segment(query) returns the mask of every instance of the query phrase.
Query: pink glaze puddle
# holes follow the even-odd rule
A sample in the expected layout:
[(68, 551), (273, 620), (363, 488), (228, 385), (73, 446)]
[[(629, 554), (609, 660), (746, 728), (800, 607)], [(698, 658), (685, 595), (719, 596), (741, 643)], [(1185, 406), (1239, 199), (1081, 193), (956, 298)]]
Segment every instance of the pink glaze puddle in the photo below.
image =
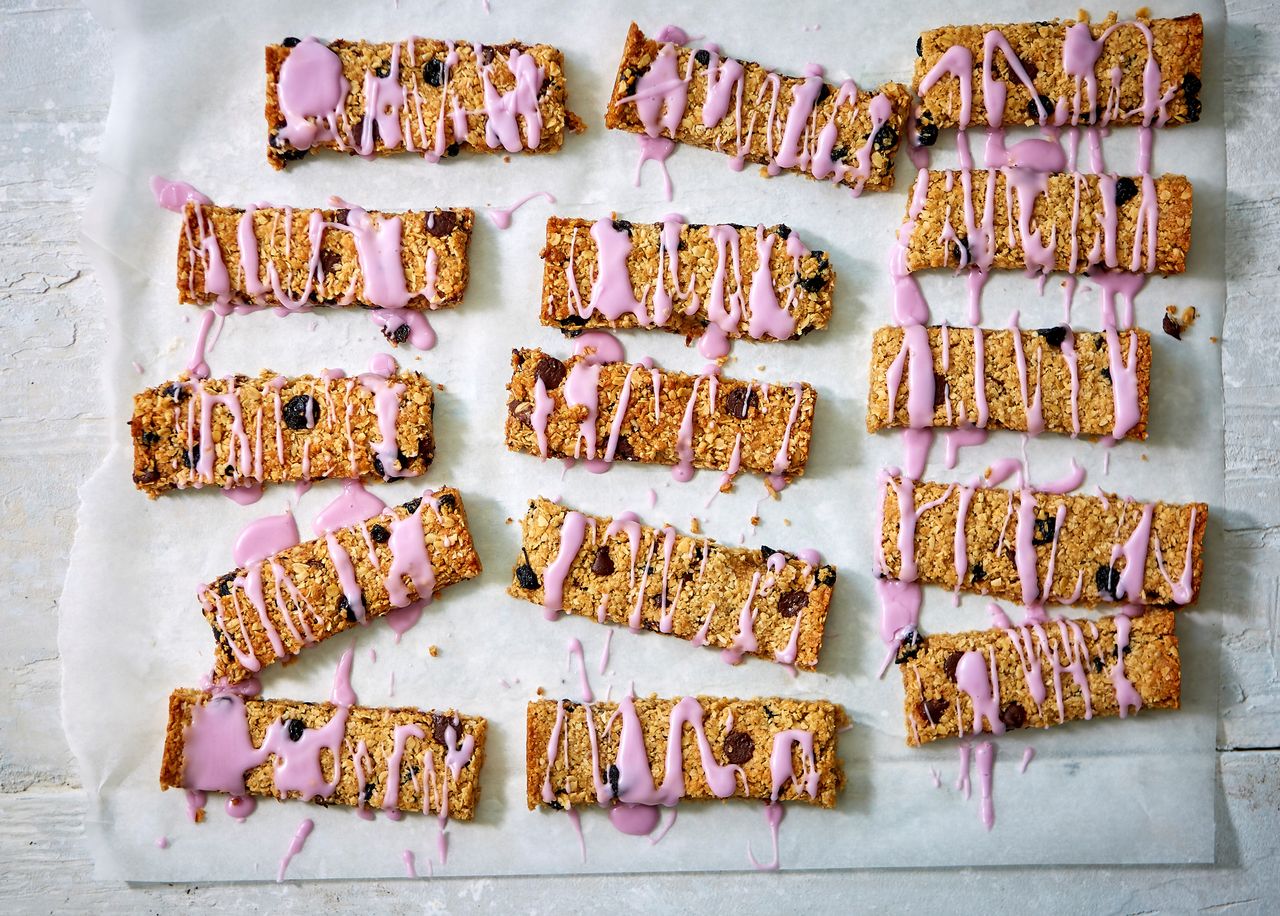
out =
[(666, 162), (676, 148), (673, 140), (663, 137), (651, 137), (646, 134), (641, 134), (637, 137), (639, 145), (639, 154), (632, 186), (640, 187), (642, 170), (645, 162), (652, 161), (657, 163), (662, 174), (665, 200), (669, 201), (673, 199), (674, 188)]
[(621, 833), (634, 836), (648, 836), (657, 826), (660, 819), (660, 808), (655, 805), (621, 803), (610, 808), (608, 815), (612, 826)]
[(772, 860), (767, 863), (762, 863), (756, 860), (748, 840), (747, 853), (749, 861), (756, 870), (776, 870), (780, 867), (779, 848), (779, 827), (784, 815), (784, 808), (779, 802), (773, 801), (765, 803), (764, 810), (765, 820), (769, 827), (771, 835), (773, 854)]
[(406, 877), (415, 879), (419, 877), (416, 868), (415, 855), (413, 851), (409, 849), (404, 849), (402, 855), (402, 861), (405, 868)]
[(181, 181), (167, 179), (158, 175), (150, 177), (149, 185), (155, 201), (159, 206), (176, 213), (182, 213), (187, 202), (194, 202), (203, 205), (212, 205), (212, 201), (206, 196), (188, 183)]
[(294, 857), (301, 853), (307, 840), (314, 828), (314, 822), (310, 819), (304, 819), (300, 824), (286, 852), (280, 861), (276, 882), (281, 884), (285, 879), (287, 870)]
[(161, 835), (154, 842), (155, 847), (161, 850), (167, 849), (170, 845), (170, 841), (167, 836)]
[(556, 199), (550, 192), (538, 191), (526, 195), (507, 207), (487, 207), (487, 214), (496, 227), (501, 230), (505, 230), (511, 227), (513, 214), (523, 206), (533, 200), (540, 197), (545, 198), (549, 203), (556, 204)]
[(425, 606), (430, 603), (430, 599), (420, 598), (403, 607), (396, 608), (388, 612), (383, 618), (395, 634), (395, 642), (398, 644), (403, 636), (418, 623), (422, 616)]

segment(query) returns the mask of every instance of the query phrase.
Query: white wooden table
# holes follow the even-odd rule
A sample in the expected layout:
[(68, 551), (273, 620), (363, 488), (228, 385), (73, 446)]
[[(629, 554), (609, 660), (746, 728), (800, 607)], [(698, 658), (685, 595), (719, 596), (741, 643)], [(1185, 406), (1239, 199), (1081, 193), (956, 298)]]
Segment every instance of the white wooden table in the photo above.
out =
[(56, 646), (56, 607), (75, 524), (78, 483), (98, 462), (106, 443), (105, 420), (96, 390), (102, 356), (98, 289), (77, 238), (111, 90), (109, 39), (77, 2), (0, 0), (0, 367), (0, 685), (0, 911), (148, 911), (188, 906), (249, 907), (564, 911), (578, 905), (616, 904), (654, 909), (756, 910), (776, 901), (792, 909), (952, 909), (967, 905), (1021, 911), (1043, 908), (1133, 913), (1157, 910), (1255, 912), (1280, 911), (1280, 423), (1280, 129), (1280, 8), (1267, 0), (1230, 0), (1226, 71), (1228, 170), (1227, 256), (1228, 302), (1223, 354), (1226, 389), (1227, 511), (1217, 517), (1226, 530), (1220, 563), (1234, 586), (1222, 643), (1217, 862), (1216, 867), (956, 870), (713, 876), (700, 875), (291, 885), (139, 886), (95, 882), (81, 837), (82, 791), (59, 722), (60, 666)]

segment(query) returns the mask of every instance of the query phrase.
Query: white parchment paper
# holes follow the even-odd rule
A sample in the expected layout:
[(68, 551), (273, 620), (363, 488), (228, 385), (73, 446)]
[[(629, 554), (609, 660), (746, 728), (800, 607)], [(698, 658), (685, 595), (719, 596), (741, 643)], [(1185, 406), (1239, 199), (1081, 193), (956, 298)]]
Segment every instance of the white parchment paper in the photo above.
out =
[[(525, 810), (524, 705), (536, 691), (577, 697), (564, 646), (571, 635), (583, 640), (597, 691), (687, 694), (827, 696), (844, 704), (856, 725), (840, 739), (849, 784), (835, 812), (791, 807), (781, 828), (781, 862), (787, 868), (940, 865), (1201, 862), (1213, 859), (1218, 611), (1223, 590), (1213, 571), (1219, 528), (1211, 521), (1206, 582), (1198, 607), (1180, 615), (1184, 709), (1003, 736), (997, 743), (994, 831), (981, 828), (977, 802), (956, 792), (957, 742), (905, 748), (898, 675), (875, 679), (882, 652), (870, 572), (875, 468), (902, 460), (900, 438), (864, 433), (869, 333), (889, 318), (888, 255), (913, 175), (903, 157), (898, 191), (852, 199), (844, 190), (786, 175), (770, 181), (730, 171), (726, 157), (686, 148), (670, 160), (677, 200), (666, 203), (654, 165), (634, 188), (635, 138), (603, 129), (601, 115), (630, 18), (653, 33), (675, 14), (665, 3), (632, 3), (477, 3), (225, 3), (170, 8), (160, 1), (97, 5), (101, 21), (115, 28), (116, 83), (99, 181), (85, 222), (109, 319), (101, 390), (67, 396), (107, 398), (115, 436), (103, 466), (86, 484), (61, 615), (65, 724), (89, 797), (86, 831), (101, 877), (150, 881), (270, 879), (301, 818), (313, 817), (317, 828), (289, 875), (312, 878), (403, 876), (402, 850), (415, 850), (423, 875), (436, 847), (434, 819), (360, 821), (347, 809), (267, 802), (243, 825), (225, 817), (215, 799), (206, 824), (190, 824), (182, 794), (157, 789), (167, 693), (197, 683), (210, 664), (209, 637), (193, 588), (232, 567), (231, 544), (242, 525), (293, 500), (293, 488), (278, 488), (247, 509), (207, 491), (147, 500), (130, 486), (129, 395), (180, 372), (199, 322), (197, 309), (176, 305), (173, 275), (178, 218), (152, 205), (146, 179), (157, 173), (188, 180), (219, 202), (319, 205), (335, 194), (371, 208), (504, 205), (535, 189), (554, 192), (558, 214), (654, 220), (673, 209), (698, 222), (786, 222), (829, 254), (840, 278), (830, 329), (789, 345), (738, 343), (726, 375), (814, 382), (821, 396), (809, 472), (749, 526), (764, 485), (750, 475), (705, 509), (720, 474), (703, 472), (681, 486), (664, 469), (624, 465), (601, 477), (505, 452), (501, 437), (509, 348), (532, 344), (565, 354), (570, 347), (536, 322), (545, 201), (530, 203), (504, 233), (479, 216), (466, 303), (432, 316), (441, 341), (433, 352), (396, 354), (447, 387), (437, 400), (438, 457), (425, 481), (380, 488), (388, 503), (446, 481), (463, 490), (486, 574), (448, 591), (398, 645), (382, 623), (357, 632), (354, 684), (363, 704), (450, 705), (490, 718), (490, 736), (477, 821), (451, 826), (451, 855), (436, 875), (749, 868), (746, 844), (767, 859), (769, 835), (758, 804), (687, 804), (660, 845), (616, 833), (598, 811), (583, 812), (586, 862), (565, 816)], [(539, 609), (504, 595), (526, 500), (540, 493), (607, 515), (627, 509), (686, 529), (695, 514), (713, 538), (820, 551), (842, 569), (818, 673), (796, 677), (757, 659), (733, 669), (682, 642), (615, 629), (606, 675), (594, 674), (607, 631), (581, 617), (547, 624)], [(262, 46), (285, 35), (390, 39), (422, 34), (486, 41), (550, 41), (566, 51), (571, 105), (590, 125), (557, 156), (499, 158), (468, 155), (435, 167), (409, 155), (372, 163), (322, 154), (281, 175), (264, 162)], [(1150, 441), (1117, 445), (1105, 474), (1101, 447), (1047, 435), (1027, 447), (1034, 480), (1056, 479), (1075, 457), (1095, 484), (1144, 499), (1223, 501), (1222, 400), (1218, 343), (1223, 316), (1224, 137), (1219, 84), (1224, 12), (1209, 3), (1203, 122), (1158, 136), (1154, 170), (1189, 174), (1196, 193), (1194, 245), (1186, 276), (1151, 280), (1139, 300), (1138, 322), (1155, 331)], [(688, 4), (679, 24), (739, 55), (794, 73), (816, 60), (835, 78), (909, 81), (919, 30), (976, 16), (997, 22), (1074, 14), (1074, 7), (987, 2), (981, 14), (941, 2), (850, 10), (844, 3)], [(358, 370), (387, 346), (364, 314), (331, 310), (282, 320), (266, 314), (230, 319), (210, 357), (214, 372)], [(1032, 280), (1013, 274), (992, 278), (985, 295), (985, 326), (1004, 326), (1015, 307), (1032, 328), (1062, 321), (1058, 277), (1040, 297)], [(307, 651), (294, 665), (265, 673), (266, 695), (325, 700), (346, 637)], [(929, 592), (921, 624), (934, 631), (986, 626), (985, 600)], [(938, 442), (929, 475), (959, 480), (1020, 449), (1019, 436), (997, 433), (946, 472)], [(668, 334), (633, 332), (623, 338), (633, 359), (649, 352), (665, 367), (696, 371), (704, 361)], [(965, 282), (939, 274), (924, 280), (935, 320), (964, 321)], [(1195, 305), (1201, 317), (1181, 343), (1157, 331), (1166, 304)], [(1105, 142), (1108, 168), (1133, 171), (1137, 132), (1122, 129)], [(1098, 327), (1098, 292), (1082, 282), (1073, 321), (1078, 328)], [(320, 484), (296, 506), (301, 528), (338, 489)], [(1037, 753), (1025, 775), (1017, 770), (1026, 746)], [(1178, 15), (1187, 8), (1156, 2), (1156, 15)]]

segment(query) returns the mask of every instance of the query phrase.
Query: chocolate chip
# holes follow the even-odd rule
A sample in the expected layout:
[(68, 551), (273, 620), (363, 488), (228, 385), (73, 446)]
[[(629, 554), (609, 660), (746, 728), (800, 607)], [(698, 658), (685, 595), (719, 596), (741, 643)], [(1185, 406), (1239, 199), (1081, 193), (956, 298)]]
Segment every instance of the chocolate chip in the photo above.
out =
[(539, 360), (534, 371), (535, 378), (541, 381), (547, 391), (553, 390), (563, 382), (566, 374), (566, 368), (563, 362), (551, 356), (544, 355)]
[(1100, 595), (1113, 599), (1117, 596), (1115, 592), (1119, 585), (1120, 573), (1113, 565), (1099, 565), (1095, 573), (1095, 586)]
[(616, 798), (620, 795), (619, 788), (619, 781), (620, 773), (618, 767), (614, 764), (610, 764), (607, 773), (608, 782), (612, 793), (612, 797)]
[(423, 82), (430, 86), (437, 87), (443, 86), (445, 80), (447, 69), (445, 61), (438, 58), (432, 58), (424, 63), (422, 70)]
[(456, 227), (458, 220), (457, 214), (451, 210), (439, 210), (431, 213), (427, 221), (427, 232), (434, 237), (441, 238), (450, 235)]
[(456, 507), (457, 501), (453, 493), (446, 493), (438, 498), (438, 506), (443, 509), (452, 509)]
[(902, 665), (915, 659), (923, 646), (923, 640), (918, 631), (912, 628), (903, 635), (899, 644), (899, 648), (895, 660), (896, 664)]
[(931, 725), (936, 726), (949, 708), (948, 702), (940, 698), (926, 699), (922, 702), (917, 704), (917, 714)]
[(1115, 203), (1117, 207), (1122, 206), (1138, 194), (1138, 188), (1136, 183), (1132, 178), (1126, 177), (1121, 177), (1116, 180), (1115, 185)]
[(952, 652), (944, 662), (943, 669), (947, 678), (953, 682), (956, 682), (956, 675), (957, 667), (964, 653), (958, 650)]
[(313, 428), (318, 406), (314, 398), (308, 395), (303, 394), (295, 396), (285, 403), (282, 413), (283, 421), (288, 428), (294, 431)]
[(301, 739), (306, 729), (305, 723), (301, 719), (291, 718), (285, 721), (288, 738), (295, 743)]
[(1038, 517), (1035, 520), (1035, 530), (1033, 536), (1033, 545), (1037, 546), (1049, 544), (1053, 541), (1056, 530), (1056, 517), (1052, 516), (1042, 518)]
[(1056, 349), (1060, 349), (1062, 344), (1065, 340), (1067, 329), (1066, 325), (1039, 329), (1035, 332), (1050, 346)]
[(376, 543), (385, 543), (389, 540), (390, 534), (387, 528), (379, 524), (375, 524), (370, 527), (370, 535), (372, 540)]
[(633, 226), (631, 222), (627, 220), (615, 219), (612, 221), (612, 225), (616, 232), (624, 232), (629, 236), (631, 235)]
[(598, 576), (608, 576), (613, 574), (615, 570), (614, 564), (611, 558), (607, 547), (602, 545), (597, 550), (591, 568), (592, 573)]
[(917, 125), (917, 137), (916, 142), (919, 147), (931, 147), (936, 144), (939, 137), (939, 129), (934, 123), (922, 123)]
[(758, 407), (758, 398), (754, 389), (748, 384), (731, 389), (728, 393), (725, 400), (725, 409), (730, 416), (745, 420), (752, 408)]
[(421, 504), (421, 497), (416, 497), (403, 504), (403, 508), (411, 515), (417, 511)]
[(1025, 725), (1027, 717), (1025, 708), (1019, 703), (1015, 701), (1002, 706), (999, 716), (1001, 722), (1009, 729), (1017, 729), (1021, 728)]
[(788, 618), (795, 617), (808, 605), (809, 597), (804, 590), (790, 590), (781, 596), (778, 603), (778, 610), (781, 616)]
[(198, 442), (192, 444), (189, 450), (184, 450), (180, 453), (180, 457), (185, 467), (189, 469), (196, 467), (199, 464), (201, 452), (200, 445)]
[(1165, 313), (1162, 319), (1162, 330), (1168, 335), (1180, 341), (1183, 328), (1170, 314)]
[(516, 580), (520, 587), (527, 590), (533, 590), (538, 588), (540, 583), (538, 577), (530, 565), (526, 562), (518, 566), (515, 571)]
[(701, 66), (709, 66), (710, 62), (710, 52), (706, 49), (701, 49), (695, 52), (694, 57), (695, 61)]
[(885, 123), (880, 127), (875, 136), (874, 141), (874, 146), (876, 150), (886, 153), (892, 151), (896, 146), (898, 142), (898, 134), (896, 130), (892, 125)]
[(755, 745), (753, 740), (749, 734), (735, 729), (726, 735), (723, 742), (723, 749), (726, 759), (729, 764), (741, 766), (746, 764), (754, 755)]
[(320, 273), (326, 277), (331, 277), (336, 274), (338, 269), (341, 265), (342, 258), (339, 252), (327, 248), (320, 251), (319, 258)]
[(293, 36), (287, 36), (282, 40), (282, 45), (287, 48), (292, 48), (296, 46), (300, 43), (300, 39)]
[(432, 713), (432, 735), (435, 742), (440, 745), (448, 747), (448, 739), (447, 730), (452, 724), (455, 729), (455, 740), (457, 737), (457, 731), (458, 727), (450, 717), (437, 713)]

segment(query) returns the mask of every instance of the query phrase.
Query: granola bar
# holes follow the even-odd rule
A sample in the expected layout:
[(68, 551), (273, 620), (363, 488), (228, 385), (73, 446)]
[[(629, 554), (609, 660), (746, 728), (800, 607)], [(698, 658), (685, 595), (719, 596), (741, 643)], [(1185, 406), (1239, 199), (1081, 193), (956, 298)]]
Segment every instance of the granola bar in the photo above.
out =
[(1076, 332), (1065, 326), (1028, 330), (912, 326), (879, 328), (873, 336), (867, 428), (870, 433), (888, 427), (957, 427), (967, 425), (1038, 433), (1045, 430), (1064, 434), (1146, 439), (1151, 359), (1150, 336), (1143, 330), (1098, 333)]
[(493, 46), (418, 37), (395, 43), (337, 40), (325, 44), (312, 37), (266, 46), (266, 120), (268, 128), (267, 159), (277, 170), (319, 148), (367, 158), (401, 152), (417, 153), (432, 163), (458, 154), (461, 149), (499, 154), (555, 152), (561, 148), (566, 131), (581, 132), (586, 126), (566, 108), (566, 82), (561, 51), (549, 45), (512, 42)]
[(922, 173), (917, 181), (925, 181), (908, 204), (909, 235), (905, 258), (907, 271), (931, 268), (1025, 269), (1043, 272), (1087, 273), (1099, 267), (1149, 273), (1184, 273), (1191, 240), (1192, 186), (1183, 175), (1121, 177), (1060, 172), (1042, 176), (1042, 183), (1012, 182), (1004, 170), (944, 170)]
[(179, 688), (171, 694), (160, 780), (162, 789), (182, 788), (196, 794), (202, 811), (207, 792), (228, 793), (240, 799), (248, 796), (290, 798), (393, 812), (421, 812), (471, 821), (479, 800), (487, 724), (485, 718), (410, 708), (373, 708), (277, 699), (245, 699), (233, 693), (209, 693)]
[(916, 746), (942, 738), (985, 732), (1002, 733), (1016, 728), (1044, 728), (1074, 720), (1131, 715), (1144, 708), (1179, 708), (1180, 699), (1180, 658), (1172, 611), (1151, 610), (1133, 620), (1122, 615), (1097, 621), (1061, 619), (972, 632), (932, 634), (923, 637), (898, 657), (903, 681), (908, 745)]
[(289, 660), (305, 648), (419, 599), (427, 599), (453, 584), (478, 576), (482, 566), (473, 544), (461, 495), (454, 488), (442, 487), (353, 526), (341, 528), (221, 576), (199, 590), (198, 597), (215, 639), (214, 681), (237, 684), (275, 662)]
[(193, 304), (248, 305), (296, 309), (312, 306), (433, 309), (457, 305), (469, 281), (468, 250), (474, 216), (470, 208), (391, 213), (348, 206), (326, 209), (297, 209), (290, 207), (250, 207), (246, 209), (206, 205), (194, 201), (186, 203), (177, 254), (177, 285), (180, 302)]
[(845, 186), (855, 191), (892, 189), (894, 159), (912, 99), (906, 86), (889, 82), (872, 91), (861, 89), (850, 79), (838, 85), (823, 81), (821, 68), (810, 65), (803, 76), (782, 76), (757, 63), (722, 57), (714, 45), (691, 48), (684, 33), (668, 28), (653, 40), (631, 23), (605, 119), (606, 127), (663, 137), (732, 156), (737, 169), (747, 160), (764, 166), (762, 174), (773, 175), (784, 169)]
[(522, 526), (522, 549), (508, 594), (543, 606), (549, 618), (563, 612), (676, 636), (697, 645), (725, 649), (726, 660), (737, 661), (746, 653), (811, 671), (816, 666), (836, 574), (834, 566), (821, 564), (816, 555), (799, 556), (764, 546), (758, 550), (725, 546), (711, 540), (679, 534), (673, 527), (649, 528), (629, 513), (616, 519), (586, 515), (541, 498), (532, 500)]
[[(973, 124), (1131, 125), (1164, 126), (1198, 121), (1201, 115), (1201, 77), (1204, 26), (1199, 13), (1172, 19), (1141, 18), (1121, 23), (1114, 12), (1098, 23), (1059, 20), (999, 25), (946, 26), (924, 32), (917, 41), (913, 89), (920, 98), (916, 123), (924, 146), (936, 141), (938, 128), (967, 127)], [(999, 88), (1004, 105), (997, 112), (987, 108), (987, 84)]]
[(210, 486), (227, 488), (330, 478), (407, 477), (424, 473), (434, 456), (432, 383), (421, 373), (397, 371), (386, 376), (369, 373), (347, 379), (341, 372), (328, 371), (319, 376), (284, 377), (267, 369), (254, 378), (239, 375), (198, 380), (185, 373), (176, 380), (135, 394), (130, 430), (134, 445), (133, 482), (152, 499), (174, 489)]
[(700, 337), (713, 322), (728, 338), (793, 339), (828, 325), (836, 274), (823, 251), (810, 251), (789, 226), (687, 225), (676, 215), (659, 223), (643, 224), (620, 220), (592, 220), (552, 217), (547, 223), (541, 314), (542, 324), (573, 334), (585, 328), (657, 327), (692, 338)]
[[(674, 806), (680, 799), (746, 798), (803, 802), (825, 808), (833, 808), (845, 782), (842, 764), (837, 755), (838, 732), (849, 722), (841, 706), (827, 701), (774, 698), (743, 700), (700, 696), (672, 699), (624, 697), (618, 702), (581, 704), (566, 700), (539, 699), (529, 703), (527, 714), (527, 798), (530, 811), (541, 805), (557, 809), (595, 804), (606, 808), (612, 803)], [(680, 771), (667, 770), (678, 734)]]
[(1089, 605), (1119, 602), (1135, 605), (1175, 607), (1192, 603), (1197, 597), (1203, 570), (1203, 539), (1209, 513), (1206, 504), (1143, 503), (1115, 496), (1064, 495), (982, 486), (920, 482), (891, 477), (884, 480), (877, 570), (889, 577), (989, 595), (1035, 607), (1051, 602)]
[(508, 449), (542, 457), (595, 459), (610, 462), (616, 459), (672, 466), (684, 477), (696, 467), (725, 470), (725, 488), (740, 469), (768, 475), (775, 491), (803, 472), (809, 452), (816, 391), (806, 383), (770, 384), (721, 378), (712, 371), (696, 376), (653, 368), (645, 363), (595, 363), (581, 355), (562, 361), (535, 349), (514, 349), (505, 434)]

